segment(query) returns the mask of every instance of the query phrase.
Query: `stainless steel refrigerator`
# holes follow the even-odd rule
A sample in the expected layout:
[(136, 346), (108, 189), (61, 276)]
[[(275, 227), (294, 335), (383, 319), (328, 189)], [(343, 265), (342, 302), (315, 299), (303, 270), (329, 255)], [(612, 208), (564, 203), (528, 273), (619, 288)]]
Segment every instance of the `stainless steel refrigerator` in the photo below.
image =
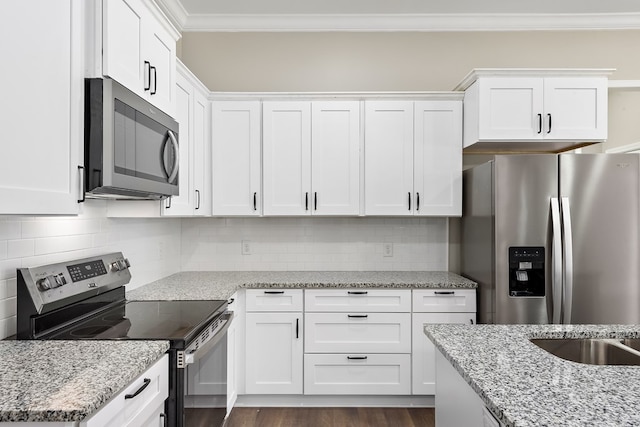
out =
[(478, 306), (478, 320), (482, 323), (502, 323), (640, 324), (640, 154), (533, 154), (529, 155), (497, 155), (489, 162), (467, 170), (463, 174), (463, 213), (461, 225), (461, 271), (463, 275), (479, 283)]

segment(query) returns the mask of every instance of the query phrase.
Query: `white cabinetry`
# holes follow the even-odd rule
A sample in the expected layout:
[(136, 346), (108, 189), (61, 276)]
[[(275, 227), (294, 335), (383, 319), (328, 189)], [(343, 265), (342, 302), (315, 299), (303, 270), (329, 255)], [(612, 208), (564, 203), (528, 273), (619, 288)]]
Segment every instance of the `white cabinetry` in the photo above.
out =
[[(410, 355), (411, 351), (410, 290), (375, 290), (350, 289), (346, 290), (306, 290), (305, 295), (305, 346), (304, 393), (310, 395), (360, 394), (407, 395), (411, 393), (411, 372)], [(376, 307), (384, 307), (380, 312), (376, 312)]]
[(118, 81), (168, 114), (173, 116), (175, 108), (176, 44), (179, 34), (151, 1), (147, 0), (102, 0), (102, 47), (102, 74)]
[(359, 211), (359, 178), (360, 110), (358, 101), (317, 101), (311, 102), (293, 101), (263, 102), (263, 157), (264, 215), (357, 215)]
[(432, 395), (436, 393), (436, 367), (435, 358), (436, 350), (434, 345), (424, 333), (423, 329), (424, 324), (451, 323), (457, 323), (476, 324), (476, 290), (458, 289), (430, 289), (428, 290), (413, 290), (413, 346), (412, 359), (413, 381), (412, 392), (416, 395)]
[(465, 90), (464, 111), (464, 148), (469, 152), (479, 152), (483, 150), (514, 151), (520, 150), (535, 151), (556, 151), (607, 139), (607, 107), (608, 87), (607, 76), (612, 70), (473, 70), (456, 89)]
[(246, 394), (303, 394), (303, 343), (302, 290), (246, 290), (246, 312)]
[(365, 215), (461, 215), (462, 136), (461, 131), (462, 117), (460, 100), (411, 101), (365, 101)]
[(169, 370), (168, 365), (168, 355), (164, 355), (161, 359), (148, 369), (98, 411), (80, 424), (80, 427), (106, 427), (110, 426), (143, 427), (155, 427), (163, 424), (164, 418), (164, 402), (168, 395)]
[[(6, 18), (0, 28), (2, 57), (7, 61), (0, 69), (0, 86), (2, 94), (0, 113), (2, 120), (3, 150), (0, 171), (0, 214), (77, 214), (79, 210), (78, 200), (81, 196), (80, 185), (84, 111), (82, 63), (83, 58), (82, 1), (70, 0), (53, 2), (45, 0), (28, 0), (6, 3)], [(29, 16), (29, 24), (18, 18)]]
[(166, 216), (199, 216), (210, 215), (211, 211), (210, 168), (210, 150), (209, 137), (210, 133), (209, 104), (205, 94), (205, 90), (200, 82), (180, 63), (176, 86), (176, 119), (179, 124), (179, 195), (168, 198), (163, 203), (162, 214)]
[(261, 106), (260, 101), (213, 101), (212, 106), (212, 147), (213, 203), (212, 214), (223, 216), (239, 215), (248, 216), (260, 215), (262, 195), (261, 190)]

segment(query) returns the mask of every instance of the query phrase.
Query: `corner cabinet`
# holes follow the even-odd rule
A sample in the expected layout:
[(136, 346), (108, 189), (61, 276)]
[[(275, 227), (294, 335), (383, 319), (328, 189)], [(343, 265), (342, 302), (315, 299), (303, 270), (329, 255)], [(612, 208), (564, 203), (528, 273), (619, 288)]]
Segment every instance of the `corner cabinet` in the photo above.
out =
[(180, 63), (176, 86), (176, 112), (175, 117), (179, 124), (179, 195), (170, 197), (162, 202), (162, 216), (205, 216), (211, 214), (210, 159), (210, 127), (209, 102), (206, 97), (204, 86)]
[(415, 101), (365, 101), (365, 215), (414, 215), (461, 216), (462, 166), (462, 107), (461, 96), (456, 99)]
[(168, 114), (173, 116), (175, 109), (176, 55), (176, 43), (180, 34), (151, 0), (101, 0), (102, 18), (101, 74), (111, 77)]
[(553, 69), (546, 70), (518, 69), (478, 69), (471, 72), (456, 89), (465, 91), (464, 110), (464, 152), (482, 152), (486, 150), (503, 151), (560, 151), (607, 140), (608, 75), (613, 70), (585, 70)]
[[(82, 197), (82, 152), (84, 109), (82, 64), (84, 47), (82, 0), (48, 1), (29, 0), (10, 3), (11, 19), (5, 19), (0, 29), (2, 44), (2, 56), (8, 61), (0, 70), (0, 86), (2, 90), (0, 113), (2, 117), (3, 149), (0, 171), (0, 214), (20, 214), (27, 215), (56, 214), (73, 215), (79, 212), (78, 200)], [(29, 25), (16, 17), (29, 16)], [(34, 27), (40, 30), (39, 36), (34, 36)]]

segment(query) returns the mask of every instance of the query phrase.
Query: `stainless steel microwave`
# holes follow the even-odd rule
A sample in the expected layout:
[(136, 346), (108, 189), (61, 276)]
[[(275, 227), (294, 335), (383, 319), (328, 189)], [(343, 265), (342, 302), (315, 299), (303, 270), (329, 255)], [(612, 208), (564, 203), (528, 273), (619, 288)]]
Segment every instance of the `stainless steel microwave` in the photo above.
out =
[(160, 199), (178, 194), (178, 178), (179, 155), (178, 122), (114, 80), (106, 78), (85, 79), (85, 189), (87, 197), (100, 198), (133, 199)]

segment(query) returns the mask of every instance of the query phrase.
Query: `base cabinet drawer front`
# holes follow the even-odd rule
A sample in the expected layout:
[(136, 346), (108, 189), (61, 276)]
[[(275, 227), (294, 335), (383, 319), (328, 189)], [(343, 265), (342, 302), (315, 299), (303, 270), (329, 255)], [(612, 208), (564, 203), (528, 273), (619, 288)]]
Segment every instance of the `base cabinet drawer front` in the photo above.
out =
[(305, 295), (305, 310), (308, 312), (352, 312), (357, 311), (380, 312), (411, 312), (411, 290), (355, 289), (342, 289), (340, 290), (306, 290)]
[(476, 312), (473, 313), (413, 313), (413, 340), (412, 363), (413, 378), (412, 391), (414, 395), (434, 395), (436, 392), (436, 367), (435, 358), (436, 350), (435, 346), (432, 342), (424, 333), (424, 324), (476, 324)]
[(411, 353), (411, 313), (365, 313), (355, 312), (353, 313), (305, 313), (305, 353), (337, 353), (356, 352), (379, 353)]
[(305, 354), (305, 371), (304, 386), (305, 394), (312, 395), (344, 394), (375, 395), (407, 395), (411, 393), (411, 377), (410, 354), (352, 354)]
[(293, 311), (303, 311), (303, 291), (300, 289), (248, 289), (246, 292), (246, 311), (253, 312), (257, 312), (274, 311), (278, 312)]
[(476, 289), (431, 289), (429, 290), (413, 290), (413, 312), (476, 312)]

